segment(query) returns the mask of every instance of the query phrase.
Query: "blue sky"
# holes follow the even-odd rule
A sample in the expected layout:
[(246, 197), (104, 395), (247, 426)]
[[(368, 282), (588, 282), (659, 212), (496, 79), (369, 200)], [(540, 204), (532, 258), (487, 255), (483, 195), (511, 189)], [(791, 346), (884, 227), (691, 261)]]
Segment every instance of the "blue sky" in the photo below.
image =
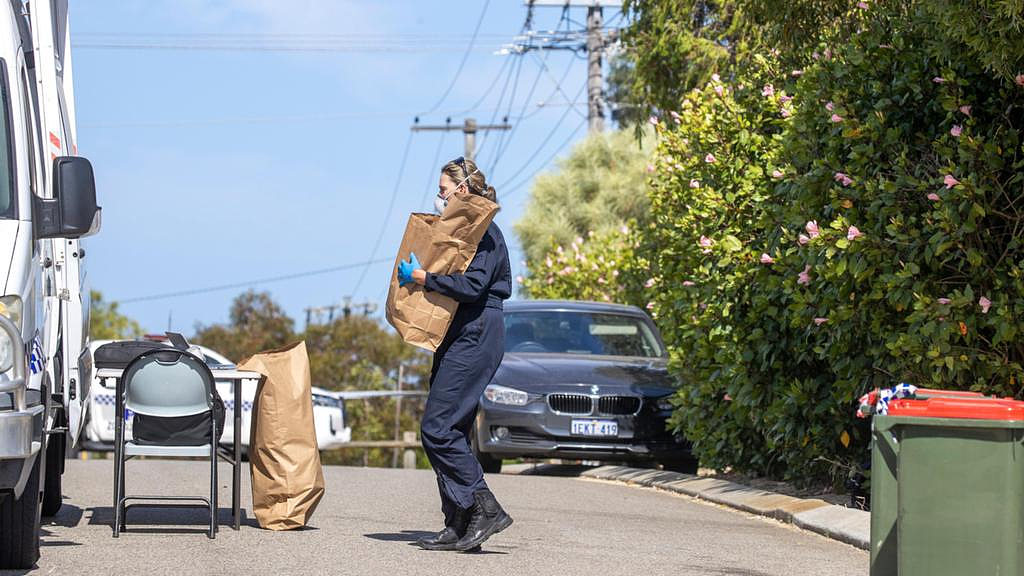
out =
[[(230, 302), (244, 287), (147, 301), (138, 298), (300, 273), (367, 261), (383, 229), (377, 258), (394, 258), (409, 212), (425, 210), (435, 190), (439, 164), (463, 153), (462, 132), (409, 134), (414, 116), (433, 107), (450, 84), (484, 5), (484, 1), (212, 0), (72, 1), (72, 30), (79, 151), (94, 163), (104, 218), (102, 233), (88, 242), (88, 271), (92, 286), (153, 332), (171, 327), (191, 335), (196, 325), (225, 322)], [(529, 177), (567, 143), (583, 138), (585, 105), (569, 108), (585, 81), (585, 58), (551, 50), (542, 69), (541, 54), (523, 56), (517, 84), (511, 79), (497, 119), (506, 114), (513, 84), (518, 86), (510, 120), (519, 126), (497, 157), (498, 132), (480, 137), (479, 161), (500, 195), (507, 194), (497, 220), (512, 244), (513, 274), (521, 273), (521, 258), (512, 229), (528, 198)], [(472, 114), (481, 123), (493, 119), (501, 90), (516, 58), (493, 54), (521, 30), (527, 11), (519, 0), (492, 0), (459, 81), (438, 109), (421, 117), (424, 124), (443, 123), (449, 114), (455, 123)], [(360, 285), (361, 268), (251, 286), (271, 293), (302, 328), (305, 307), (338, 303), (346, 296), (383, 305), (392, 263), (370, 265)], [(534, 29), (552, 29), (562, 16), (559, 8), (536, 8)], [(407, 141), (410, 152), (390, 217), (387, 213)], [(571, 11), (575, 30), (585, 19), (585, 8)], [(518, 172), (519, 187), (500, 187)], [(618, 11), (605, 9), (606, 21)], [(531, 100), (525, 97), (536, 80)]]

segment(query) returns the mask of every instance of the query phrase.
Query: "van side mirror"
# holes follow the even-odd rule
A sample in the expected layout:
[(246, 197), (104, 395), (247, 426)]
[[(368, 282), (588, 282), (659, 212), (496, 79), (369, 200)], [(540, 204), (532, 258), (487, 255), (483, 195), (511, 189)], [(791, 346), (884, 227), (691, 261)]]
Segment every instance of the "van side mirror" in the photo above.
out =
[(90, 162), (82, 157), (62, 156), (53, 159), (53, 198), (45, 198), (36, 195), (33, 199), (35, 235), (37, 239), (58, 238), (75, 239), (94, 234), (99, 231), (101, 220), (101, 208), (97, 205), (93, 170)]

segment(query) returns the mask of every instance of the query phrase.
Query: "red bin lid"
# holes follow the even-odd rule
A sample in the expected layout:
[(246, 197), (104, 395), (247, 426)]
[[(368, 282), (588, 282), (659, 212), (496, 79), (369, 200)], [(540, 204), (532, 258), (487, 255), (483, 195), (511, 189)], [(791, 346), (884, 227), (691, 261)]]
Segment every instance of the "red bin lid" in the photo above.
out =
[(1024, 420), (1024, 402), (1008, 399), (980, 398), (944, 398), (939, 397), (922, 400), (899, 399), (889, 403), (888, 414), (894, 416), (909, 416), (925, 418), (951, 418), (1014, 421)]
[(963, 397), (976, 398), (983, 397), (983, 394), (978, 392), (965, 391), (949, 390), (931, 389), (925, 388), (918, 388), (915, 392), (916, 395), (925, 396), (932, 396), (939, 395), (949, 397)]

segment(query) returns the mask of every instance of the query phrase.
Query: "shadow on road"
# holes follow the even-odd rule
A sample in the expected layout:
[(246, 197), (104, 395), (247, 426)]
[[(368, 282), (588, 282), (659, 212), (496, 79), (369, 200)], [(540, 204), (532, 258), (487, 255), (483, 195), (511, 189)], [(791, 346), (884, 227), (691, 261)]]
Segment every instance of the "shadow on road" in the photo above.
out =
[[(127, 532), (170, 533), (205, 533), (209, 523), (208, 513), (205, 507), (180, 505), (142, 506), (135, 505), (128, 508), (126, 515)], [(88, 521), (89, 525), (101, 525), (113, 528), (114, 508), (110, 506), (89, 507), (90, 516)], [(221, 530), (232, 528), (232, 512), (230, 508), (218, 508), (218, 521)], [(257, 520), (248, 516), (246, 509), (242, 508), (240, 512), (240, 523), (241, 527), (260, 528)]]
[[(397, 533), (381, 533), (365, 534), (364, 536), (371, 539), (388, 542), (404, 542), (411, 546), (416, 546), (415, 542), (420, 539), (429, 536), (435, 535), (436, 532), (416, 530), (404, 530)], [(466, 552), (472, 554), (496, 554), (503, 555), (508, 553), (491, 550), (484, 550), (480, 548)]]
[(530, 467), (518, 471), (518, 475), (531, 475), (561, 477), (578, 477), (584, 472), (595, 466), (572, 464), (559, 464), (537, 463)]
[(397, 533), (385, 533), (365, 534), (364, 536), (371, 539), (390, 542), (406, 542), (413, 543), (420, 539), (436, 534), (436, 532), (423, 531), (417, 530), (404, 530)]

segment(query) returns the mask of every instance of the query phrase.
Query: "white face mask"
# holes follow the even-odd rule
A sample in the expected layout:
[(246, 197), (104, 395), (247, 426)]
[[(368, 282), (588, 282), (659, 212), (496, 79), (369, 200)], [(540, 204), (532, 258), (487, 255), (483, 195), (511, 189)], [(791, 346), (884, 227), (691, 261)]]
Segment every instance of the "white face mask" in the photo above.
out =
[(448, 200), (439, 196), (435, 196), (434, 203), (435, 212), (439, 215), (443, 214), (444, 210), (448, 204)]

